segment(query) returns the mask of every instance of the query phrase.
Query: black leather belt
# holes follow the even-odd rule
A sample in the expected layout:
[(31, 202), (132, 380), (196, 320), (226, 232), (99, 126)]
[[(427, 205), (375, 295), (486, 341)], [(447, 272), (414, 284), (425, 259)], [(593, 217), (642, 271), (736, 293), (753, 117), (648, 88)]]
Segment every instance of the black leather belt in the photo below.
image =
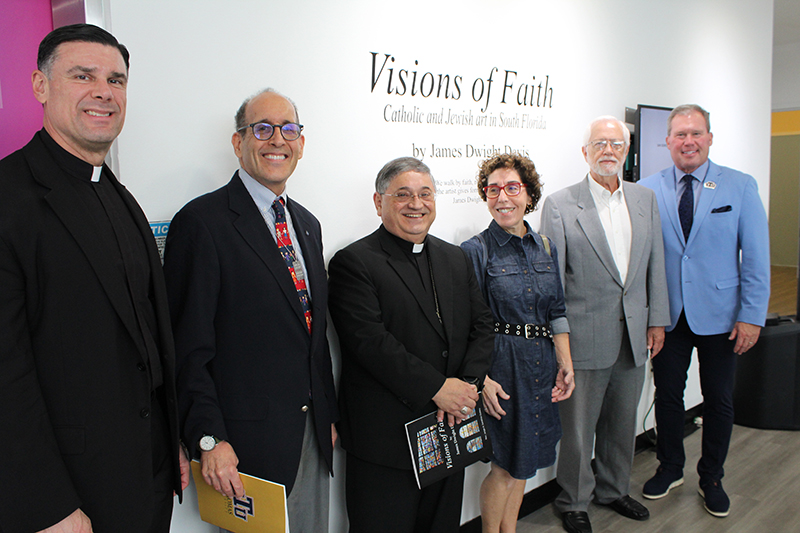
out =
[(512, 324), (495, 322), (494, 329), (495, 333), (524, 337), (528, 339), (539, 337), (552, 339), (552, 333), (548, 326), (533, 324)]

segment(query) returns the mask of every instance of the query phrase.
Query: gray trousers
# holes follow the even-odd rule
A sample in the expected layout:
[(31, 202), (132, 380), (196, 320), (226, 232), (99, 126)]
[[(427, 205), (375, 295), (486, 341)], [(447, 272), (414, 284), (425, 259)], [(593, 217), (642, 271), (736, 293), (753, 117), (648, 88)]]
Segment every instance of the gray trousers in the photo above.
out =
[[(293, 489), (287, 499), (287, 510), (290, 529), (292, 533), (315, 533), (328, 532), (330, 479), (330, 475), (325, 461), (319, 449), (316, 432), (313, 421), (313, 406), (309, 405), (302, 447), (301, 458)], [(220, 533), (231, 533), (224, 529), (220, 528)]]
[[(629, 341), (626, 336), (616, 362), (611, 368), (596, 370), (575, 370), (575, 389), (570, 399), (558, 404), (563, 431), (558, 458), (557, 479), (562, 491), (554, 503), (558, 511), (587, 511), (593, 495), (596, 503), (607, 504), (629, 493), (631, 472), (635, 443), (637, 408), (641, 396), (645, 374), (645, 365), (635, 367)], [(595, 453), (595, 472), (591, 464), (593, 448)]]

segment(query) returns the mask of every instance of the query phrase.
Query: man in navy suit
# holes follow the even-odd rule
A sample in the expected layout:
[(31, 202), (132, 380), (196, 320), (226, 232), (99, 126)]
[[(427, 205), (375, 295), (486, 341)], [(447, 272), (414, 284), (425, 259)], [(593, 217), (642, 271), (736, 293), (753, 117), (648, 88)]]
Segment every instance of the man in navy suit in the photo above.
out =
[(770, 287), (769, 241), (766, 215), (753, 177), (729, 168), (718, 166), (707, 158), (713, 140), (707, 111), (696, 105), (682, 105), (673, 110), (668, 119), (667, 144), (675, 165), (640, 182), (655, 191), (661, 215), (672, 326), (667, 331), (663, 351), (653, 361), (656, 391), (657, 454), (660, 464), (655, 475), (644, 486), (643, 495), (651, 500), (666, 496), (671, 489), (682, 484), (685, 459), (683, 444), (684, 409), (683, 394), (693, 348), (697, 347), (702, 392), (704, 397), (702, 455), (698, 465), (700, 491), (707, 511), (717, 517), (728, 516), (730, 502), (721, 484), (733, 423), (732, 395), (737, 355), (747, 352), (757, 341), (766, 317)]
[(327, 530), (332, 451), (337, 436), (333, 424), (338, 417), (326, 329), (327, 287), (319, 221), (307, 210), (286, 195), (286, 184), (303, 154), (305, 140), (294, 103), (269, 88), (246, 100), (237, 112), (232, 144), (241, 166), (226, 186), (189, 202), (172, 220), (166, 244), (164, 265), (176, 344), (178, 398), (185, 442), (192, 453), (200, 456), (204, 481), (228, 497), (245, 495), (239, 471), (286, 485), (290, 528), (297, 532)]

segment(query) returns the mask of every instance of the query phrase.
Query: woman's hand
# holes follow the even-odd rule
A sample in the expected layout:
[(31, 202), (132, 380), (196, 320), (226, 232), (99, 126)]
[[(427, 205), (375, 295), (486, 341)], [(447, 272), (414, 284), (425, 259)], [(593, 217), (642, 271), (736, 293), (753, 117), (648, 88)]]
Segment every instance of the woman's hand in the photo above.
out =
[(488, 414), (499, 420), (507, 413), (500, 407), (498, 396), (503, 399), (506, 400), (510, 399), (510, 395), (505, 392), (500, 384), (493, 380), (487, 375), (484, 381), (484, 385), (482, 394), (483, 396), (485, 410)]
[(571, 367), (560, 366), (557, 373), (555, 385), (552, 390), (552, 402), (557, 402), (565, 400), (569, 398), (574, 390), (575, 386), (574, 379), (574, 373)]
[(554, 403), (568, 399), (571, 395), (575, 388), (574, 377), (569, 341), (569, 333), (561, 333), (553, 335), (553, 339), (558, 367), (555, 384), (552, 390), (551, 399)]

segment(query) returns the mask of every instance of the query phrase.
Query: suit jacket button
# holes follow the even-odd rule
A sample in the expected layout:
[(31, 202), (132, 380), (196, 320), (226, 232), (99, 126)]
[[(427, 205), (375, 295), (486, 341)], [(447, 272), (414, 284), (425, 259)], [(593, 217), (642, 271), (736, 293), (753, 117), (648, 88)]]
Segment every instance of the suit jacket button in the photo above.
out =
[(445, 349), (442, 353), (442, 357), (445, 358), (447, 358), (449, 355), (448, 351), (446, 350)]
[(301, 407), (301, 411), (303, 412), (307, 412), (309, 408), (308, 405), (304, 405)]
[(137, 364), (137, 369), (140, 371), (144, 371), (146, 370), (146, 366), (144, 363), (140, 362), (138, 363)]
[(141, 410), (140, 413), (141, 418), (147, 418), (150, 416), (150, 412), (149, 409), (145, 408)]

